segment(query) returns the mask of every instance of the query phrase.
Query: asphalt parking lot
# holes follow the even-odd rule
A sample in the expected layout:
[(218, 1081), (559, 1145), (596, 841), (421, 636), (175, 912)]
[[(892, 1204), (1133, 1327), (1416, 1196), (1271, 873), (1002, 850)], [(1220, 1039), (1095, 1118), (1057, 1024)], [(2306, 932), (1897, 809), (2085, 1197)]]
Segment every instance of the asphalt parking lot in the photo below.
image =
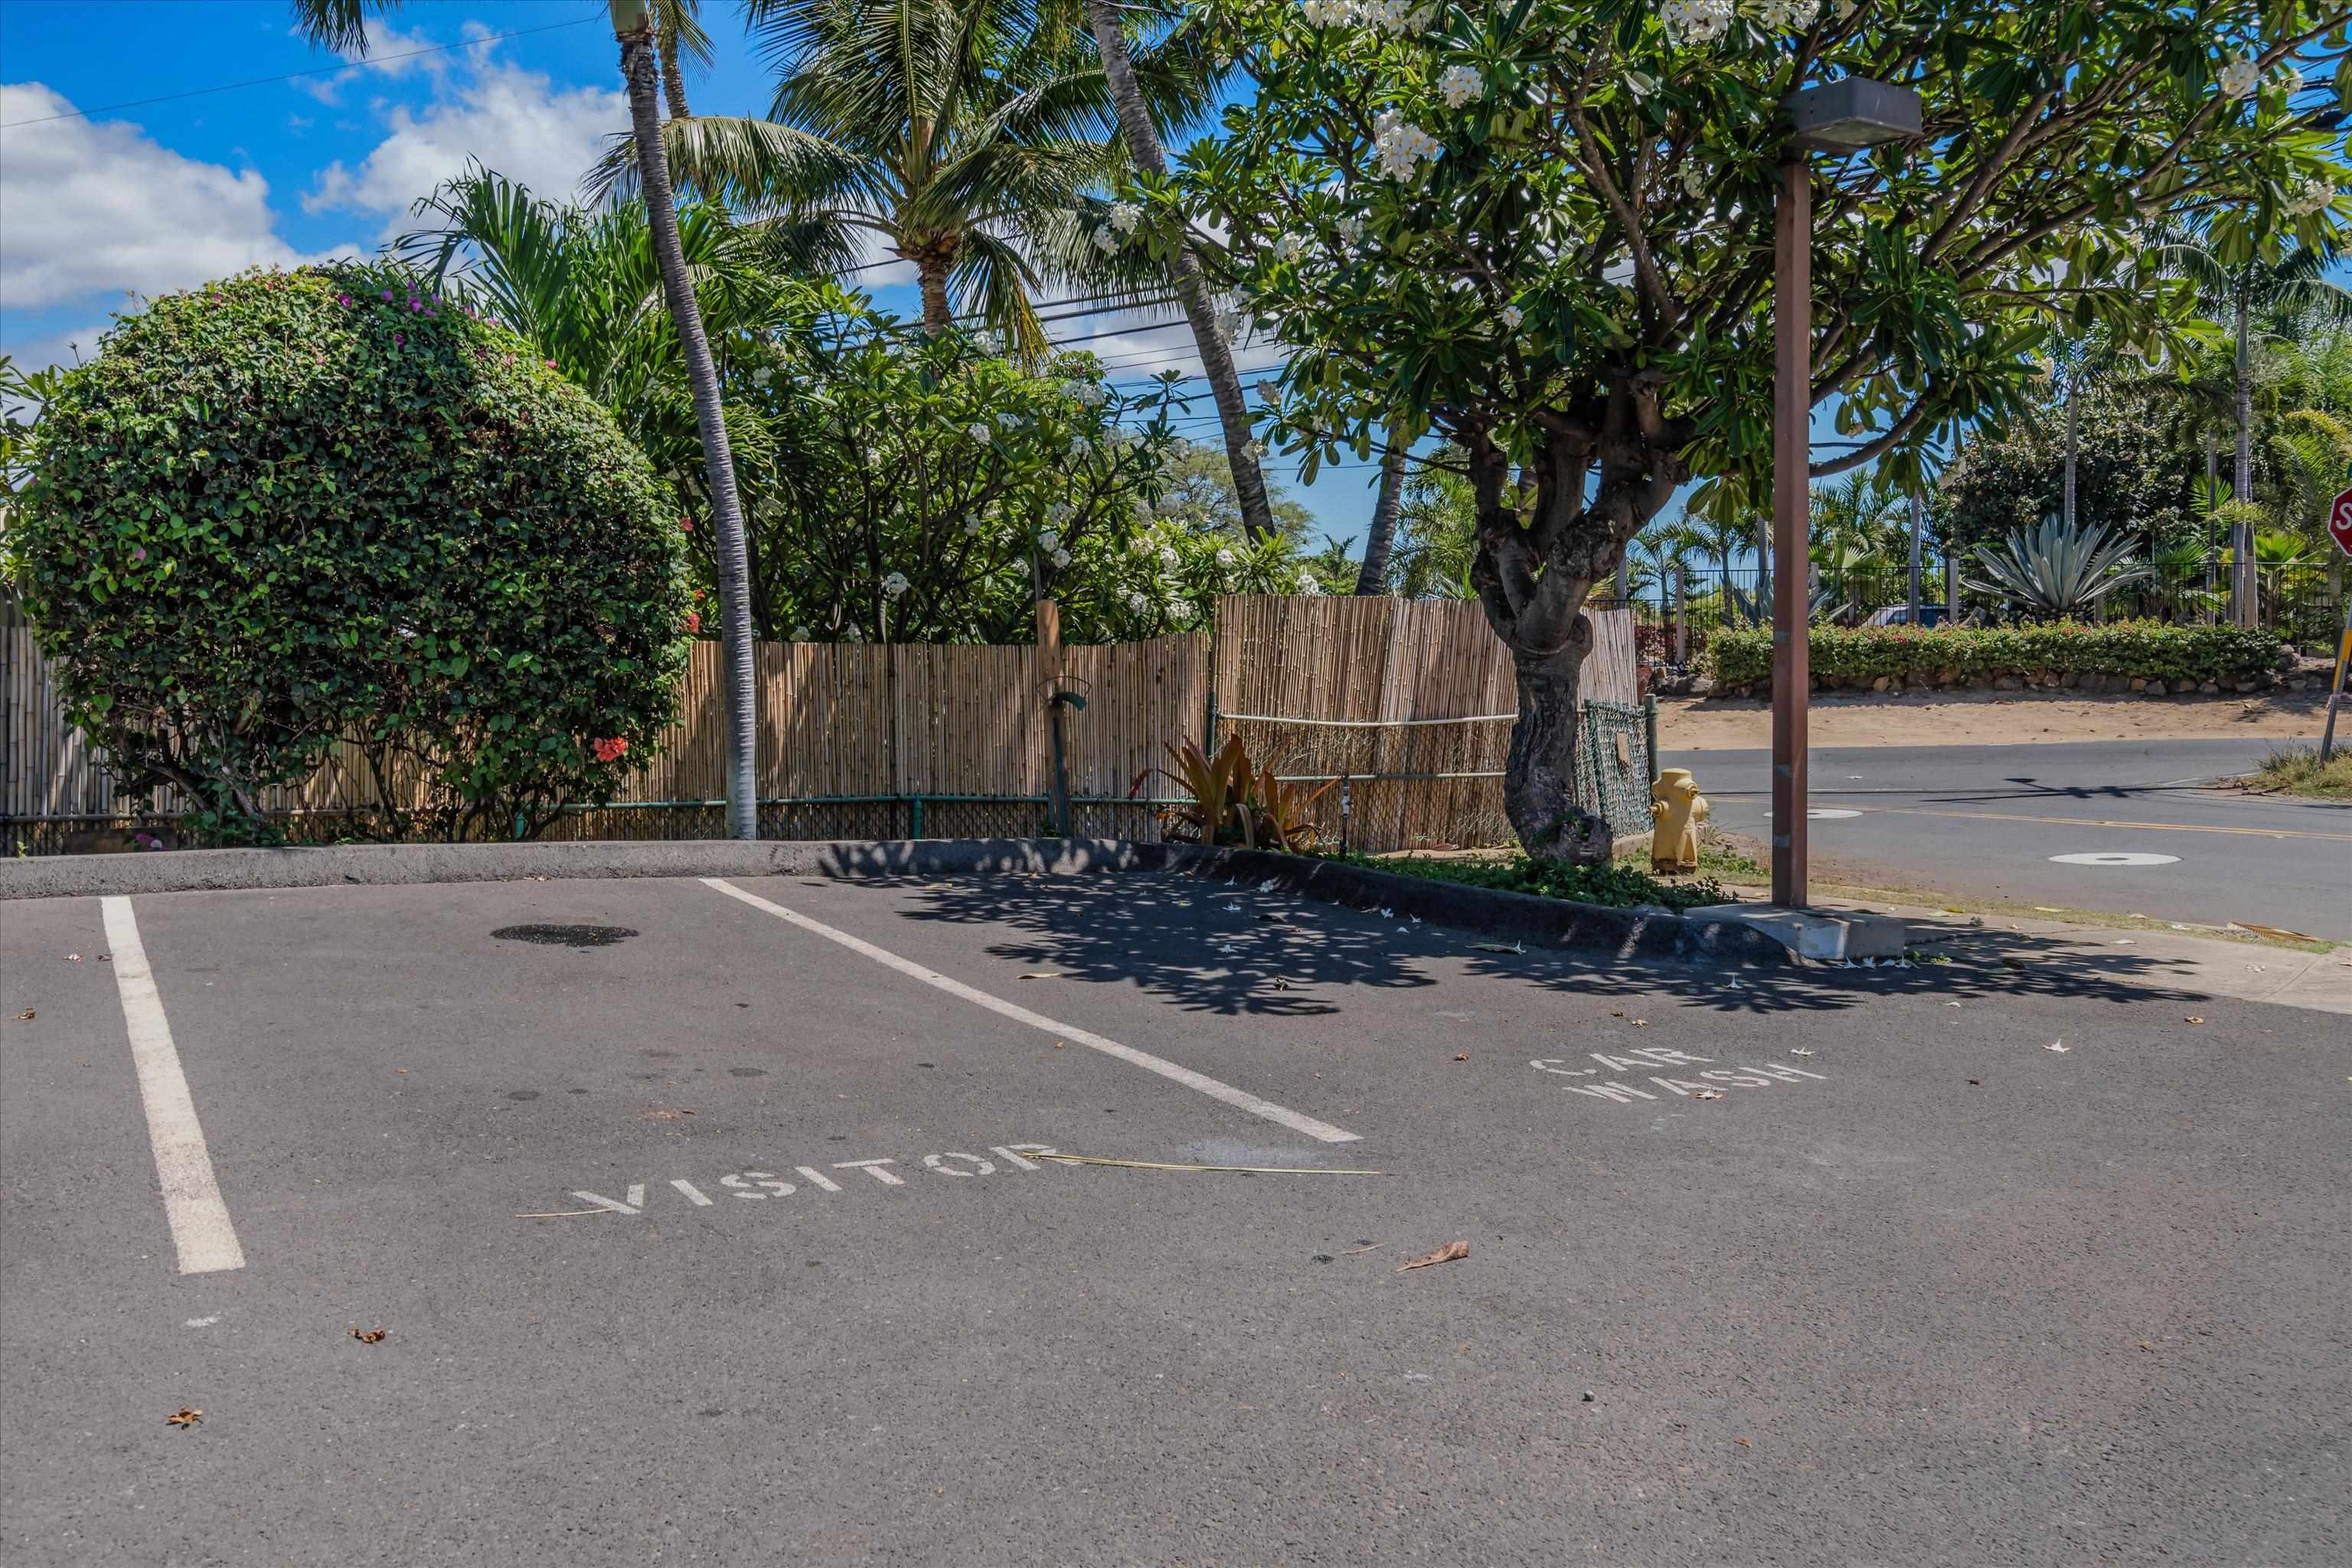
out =
[[(344, 888), (0, 904), (0, 1543), (17, 1563), (248, 1563), (1838, 1564), (2339, 1562), (2352, 1554), (2351, 1046), (2343, 1017), (2205, 996), (2164, 976), (2001, 963), (1735, 973), (1484, 947), (1462, 933), (1221, 883), (1141, 874), (835, 882), (791, 877)], [(1046, 1153), (1296, 1170), (1249, 1175), (1060, 1163)], [(1400, 1273), (1402, 1263), (1460, 1238), (1466, 1258)]]

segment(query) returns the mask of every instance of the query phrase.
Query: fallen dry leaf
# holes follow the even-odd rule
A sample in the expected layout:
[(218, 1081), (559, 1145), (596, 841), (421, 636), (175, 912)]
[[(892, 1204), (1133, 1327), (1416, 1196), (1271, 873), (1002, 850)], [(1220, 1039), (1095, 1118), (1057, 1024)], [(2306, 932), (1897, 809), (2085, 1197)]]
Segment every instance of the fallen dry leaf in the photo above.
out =
[(1719, 1100), (1725, 1098), (1722, 1092), (1712, 1089), (1703, 1089), (1696, 1091), (1694, 1098), (1701, 1100)]
[(1646, 1026), (1646, 1019), (1636, 1018), (1630, 1020), (1632, 1026), (1638, 1028)]
[(1457, 1239), (1424, 1256), (1412, 1259), (1395, 1271), (1402, 1272), (1466, 1258), (1470, 1254), (1470, 1247), (1466, 1239)]
[(679, 1108), (656, 1108), (641, 1113), (640, 1119), (669, 1121), (695, 1115), (695, 1110)]
[(1745, 1438), (1736, 1439), (1737, 1446), (1743, 1447), (1743, 1448), (1751, 1447), (1749, 1440)]
[(351, 1337), (364, 1344), (374, 1344), (380, 1342), (387, 1337), (388, 1330), (379, 1327), (374, 1329), (362, 1331), (355, 1328), (351, 1331)]
[(1473, 949), (1476, 951), (1518, 954), (1525, 952), (1523, 944), (1516, 944), (1485, 943), (1472, 943)]
[(31, 1021), (37, 1016), (36, 1010), (28, 1008), (16, 1015), (16, 1021)]
[(180, 1410), (166, 1418), (167, 1424), (182, 1427), (192, 1427), (204, 1418), (205, 1412), (201, 1408), (187, 1407)]
[(1018, 975), (1019, 980), (1032, 980), (1064, 977), (1064, 972), (1025, 972)]
[(1981, 1086), (1981, 1080), (1977, 1079), (1971, 1079), (1967, 1081), (1971, 1086)]
[(2320, 940), (2305, 934), (2281, 928), (2252, 922), (2232, 921), (2229, 923), (2237, 929), (2274, 940), (2296, 942), (2310, 942)]
[(82, 956), (78, 953), (69, 953), (65, 955), (65, 961), (77, 963), (83, 962)]
[(1457, 1062), (1465, 1062), (1470, 1059), (1466, 1053), (1457, 1053), (1453, 1059)]
[(2206, 1020), (2200, 1016), (2186, 1016), (2185, 1022), (2193, 1025), (2200, 1025)]

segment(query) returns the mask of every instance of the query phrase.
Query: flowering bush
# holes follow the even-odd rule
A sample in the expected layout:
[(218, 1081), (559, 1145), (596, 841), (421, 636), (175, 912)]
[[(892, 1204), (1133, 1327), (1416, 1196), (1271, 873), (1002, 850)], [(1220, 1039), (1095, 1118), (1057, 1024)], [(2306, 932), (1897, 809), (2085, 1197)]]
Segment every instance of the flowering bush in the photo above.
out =
[(1816, 476), (1885, 460), (1898, 481), (1916, 479), (1921, 452), (1965, 422), (2021, 409), (2049, 332), (2092, 321), (2150, 355), (2188, 342), (2189, 289), (2148, 287), (2133, 267), (2147, 221), (2181, 210), (2210, 215), (2213, 243), (2235, 259), (2295, 241), (2330, 251), (2343, 227), (2342, 141), (2324, 133), (2335, 95), (2293, 75), (2290, 58), (2352, 83), (2339, 20), (2314, 0), (2223, 0), (2201, 7), (1973, 0), (1940, 5), (1812, 0), (1538, 0), (1505, 6), (1331, 0), (1205, 0), (1193, 12), (1254, 81), (1169, 181), (1135, 180), (1139, 242), (1161, 247), (1181, 222), (1208, 272), (1291, 352), (1257, 433), (1314, 467), (1391, 438), (1439, 434), (1454, 447), (1480, 513), (1470, 582), (1518, 668), (1524, 732), (1505, 782), (1506, 806), (1525, 844), (1543, 853), (1572, 805), (1577, 669), (1591, 641), (1580, 610), (1642, 526), (1688, 480), (1701, 480), (1693, 507), (1727, 516), (1762, 510), (1770, 468), (1774, 212), (1788, 144), (1773, 108), (1792, 87), (1852, 76), (1900, 83), (1922, 94), (1924, 135), (1914, 142), (1814, 157), (1812, 400), (1834, 404), (1843, 445)]
[(607, 414), (505, 331), (424, 292), (393, 267), (341, 265), (282, 273), (258, 271), (154, 301), (109, 332), (98, 359), (65, 375), (30, 443), (30, 479), (5, 538), (5, 569), (58, 675), (68, 708), (130, 790), (173, 784), (194, 797), (198, 837), (244, 841), (270, 836), (261, 792), (308, 776), (337, 739), (353, 740), (374, 782), (405, 779), (390, 829), (457, 835), (525, 830), (563, 799), (604, 797), (670, 720), (690, 612), (677, 513)]
[[(1883, 677), (1913, 684), (1937, 684), (1948, 674), (1968, 684), (2049, 673), (2154, 679), (2172, 683), (2231, 683), (2266, 679), (2284, 645), (2274, 633), (2221, 626), (2179, 626), (2150, 622), (2124, 622), (2103, 625), (2062, 624), (2009, 628), (1812, 627), (1809, 641), (1809, 668), (1818, 679), (1872, 679)], [(1710, 639), (1704, 659), (1721, 688), (1769, 685), (1771, 679), (1771, 632), (1768, 629), (1720, 630)]]

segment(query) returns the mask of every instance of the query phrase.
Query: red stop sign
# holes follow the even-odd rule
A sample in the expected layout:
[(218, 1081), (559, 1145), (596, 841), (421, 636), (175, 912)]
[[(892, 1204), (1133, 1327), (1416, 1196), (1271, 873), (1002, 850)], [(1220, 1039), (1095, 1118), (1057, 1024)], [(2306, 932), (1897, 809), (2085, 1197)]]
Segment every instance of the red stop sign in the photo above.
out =
[(2352, 489), (2348, 489), (2336, 497), (2330, 510), (2328, 525), (2330, 533), (2338, 547), (2348, 555), (2352, 555)]

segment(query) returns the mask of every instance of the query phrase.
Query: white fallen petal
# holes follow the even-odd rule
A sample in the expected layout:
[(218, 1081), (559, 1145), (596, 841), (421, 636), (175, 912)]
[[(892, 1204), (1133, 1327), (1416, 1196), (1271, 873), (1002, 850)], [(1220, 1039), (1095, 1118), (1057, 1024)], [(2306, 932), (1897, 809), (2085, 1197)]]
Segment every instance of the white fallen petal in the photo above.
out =
[(2046, 1045), (2043, 1048), (2048, 1051), (2063, 1054), (2069, 1052), (2071, 1048), (2064, 1044), (2062, 1039)]
[(1865, 957), (1862, 962), (1864, 967), (1867, 969), (1874, 969), (1877, 966), (1875, 959), (1871, 957)]
[(1811, 1057), (1816, 1053), (1811, 1049), (1805, 1048), (1792, 1048), (1790, 1054), (1804, 1057)]
[(1243, 912), (1243, 906), (1234, 902), (1230, 902), (1223, 907), (1227, 912)]
[(1384, 907), (1379, 911), (1383, 919), (1395, 919), (1392, 908)]
[(1263, 893), (1270, 893), (1275, 890), (1278, 883), (1278, 879), (1268, 878), (1260, 884), (1259, 890)]

